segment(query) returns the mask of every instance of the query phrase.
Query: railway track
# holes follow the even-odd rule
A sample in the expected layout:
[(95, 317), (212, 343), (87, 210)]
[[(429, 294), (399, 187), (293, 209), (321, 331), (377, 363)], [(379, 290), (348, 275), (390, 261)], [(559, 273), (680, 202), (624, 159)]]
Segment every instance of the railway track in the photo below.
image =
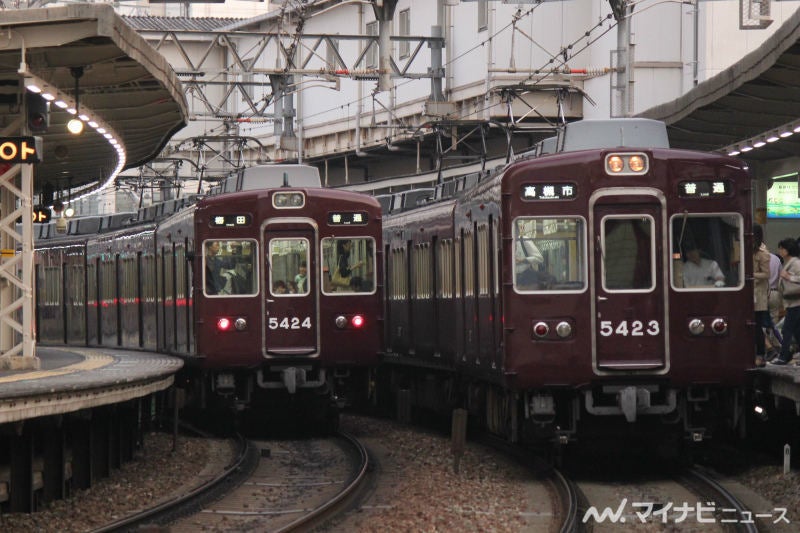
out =
[(548, 530), (569, 533), (583, 532), (589, 530), (582, 521), (587, 505), (587, 499), (578, 485), (557, 468), (524, 448), (509, 443), (490, 434), (483, 434), (478, 437), (478, 441), (502, 453), (523, 465), (538, 479), (545, 485), (553, 503), (552, 522)]
[(645, 474), (634, 479), (625, 476), (617, 477), (609, 476), (602, 479), (583, 479), (575, 482), (579, 489), (588, 499), (579, 521), (584, 530), (603, 531), (639, 531), (643, 526), (668, 531), (685, 528), (692, 531), (726, 531), (744, 533), (758, 532), (755, 517), (736, 496), (715, 479), (713, 474), (700, 468), (690, 468), (671, 475)]
[(256, 455), (257, 451), (250, 442), (238, 435), (230, 444), (234, 450), (231, 461), (224, 463), (214, 464), (226, 460), (225, 454), (219, 454), (210, 462), (205, 471), (187, 485), (185, 490), (151, 508), (147, 508), (96, 529), (91, 533), (100, 533), (135, 530), (140, 527), (166, 523), (195, 510), (241, 483), (242, 479), (253, 469), (257, 459)]
[(366, 477), (369, 464), (367, 452), (358, 440), (343, 432), (332, 438), (296, 440), (236, 440), (234, 458), (226, 464), (210, 464), (206, 470), (214, 473), (194, 480), (190, 488), (156, 506), (128, 516), (93, 531), (97, 533), (138, 530), (142, 528), (168, 525), (171, 532), (193, 532), (210, 529), (225, 530), (258, 530), (276, 532), (306, 531), (324, 522), (346, 507)]
[(687, 470), (679, 479), (686, 485), (694, 488), (698, 495), (705, 496), (706, 501), (713, 501), (715, 510), (714, 519), (719, 522), (723, 529), (734, 532), (747, 533), (756, 533), (758, 529), (752, 512), (746, 509), (745, 505), (731, 492), (724, 487), (711, 473), (699, 467), (695, 467)]
[(295, 440), (265, 440), (251, 441), (259, 456), (256, 466), (243, 482), (219, 499), (204, 506), (202, 510), (170, 524), (170, 531), (174, 533), (204, 530), (244, 530), (277, 532), (306, 531), (321, 524), (347, 507), (351, 497), (356, 493), (366, 478), (369, 464), (367, 452), (359, 441), (343, 432), (331, 438)]

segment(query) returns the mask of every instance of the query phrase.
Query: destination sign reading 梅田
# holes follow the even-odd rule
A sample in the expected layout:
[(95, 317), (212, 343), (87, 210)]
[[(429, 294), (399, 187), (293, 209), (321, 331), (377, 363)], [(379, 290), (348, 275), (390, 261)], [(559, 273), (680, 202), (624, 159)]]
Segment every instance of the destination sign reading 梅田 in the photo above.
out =
[(732, 191), (732, 185), (730, 181), (726, 180), (697, 180), (693, 181), (684, 181), (679, 183), (678, 188), (678, 193), (679, 197), (694, 198), (699, 198), (722, 197), (729, 195)]
[(541, 184), (526, 184), (522, 186), (521, 197), (524, 200), (551, 200), (574, 199), (577, 193), (577, 185), (574, 183), (545, 183)]
[(365, 225), (368, 221), (368, 216), (366, 212), (332, 212), (328, 214), (328, 225)]
[(250, 214), (226, 214), (224, 215), (216, 215), (212, 216), (210, 225), (213, 227), (241, 227), (250, 225), (252, 218)]

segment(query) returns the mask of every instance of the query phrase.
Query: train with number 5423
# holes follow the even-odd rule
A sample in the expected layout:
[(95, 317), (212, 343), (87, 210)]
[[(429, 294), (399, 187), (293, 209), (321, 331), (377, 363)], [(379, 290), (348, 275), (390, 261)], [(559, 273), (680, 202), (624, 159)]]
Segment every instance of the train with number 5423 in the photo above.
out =
[(753, 300), (751, 248), (751, 183), (746, 164), (729, 156), (670, 148), (664, 123), (643, 119), (571, 122), (559, 134), (500, 168), (461, 177), (437, 186), (430, 200), (413, 209), (386, 213), (383, 220), (386, 291), (386, 344), (377, 383), (383, 399), (409, 401), (412, 408), (463, 408), (486, 428), (513, 441), (568, 444), (585, 437), (619, 439), (620, 434), (658, 437), (658, 442), (703, 441), (718, 432), (742, 428), (748, 367), (753, 367)]
[(382, 249), (380, 204), (369, 195), (320, 187), (318, 170), (304, 165), (267, 165), (247, 168), (219, 184), (217, 192), (183, 205), (183, 200), (171, 200), (132, 213), (73, 219), (62, 234), (51, 234), (55, 226), (42, 226), (35, 245), (37, 334), (39, 343), (151, 350), (179, 356), (186, 362), (176, 381), (189, 404), (205, 409), (217, 406), (268, 414), (288, 412), (287, 405), (298, 406), (319, 417), (335, 422), (338, 406), (366, 395), (381, 346), (382, 273), (380, 269)]

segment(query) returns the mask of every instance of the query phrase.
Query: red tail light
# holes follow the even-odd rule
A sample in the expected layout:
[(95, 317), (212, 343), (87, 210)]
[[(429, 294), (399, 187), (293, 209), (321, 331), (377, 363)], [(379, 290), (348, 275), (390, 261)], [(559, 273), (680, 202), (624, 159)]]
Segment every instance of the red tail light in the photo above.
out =
[(536, 336), (541, 338), (546, 337), (549, 333), (549, 326), (544, 322), (537, 322), (533, 327), (533, 332)]
[(226, 331), (230, 330), (232, 324), (230, 319), (225, 317), (223, 317), (217, 320), (217, 329), (220, 331)]
[(343, 330), (348, 329), (359, 329), (363, 328), (366, 324), (366, 318), (362, 315), (338, 315), (334, 320), (336, 327)]

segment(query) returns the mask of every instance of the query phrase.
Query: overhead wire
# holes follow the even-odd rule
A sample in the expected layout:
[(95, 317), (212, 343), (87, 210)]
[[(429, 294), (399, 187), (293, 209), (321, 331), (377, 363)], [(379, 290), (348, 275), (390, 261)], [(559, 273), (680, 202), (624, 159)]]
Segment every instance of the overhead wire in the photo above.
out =
[[(561, 48), (556, 55), (542, 49), (546, 54), (550, 54), (550, 58), (516, 85), (529, 89), (541, 83), (551, 74), (553, 69), (561, 68), (604, 36), (617, 25), (616, 21), (594, 38), (590, 38), (592, 33), (603, 26), (606, 22), (613, 19), (613, 13), (608, 13), (606, 17), (602, 17), (592, 26), (570, 44)], [(444, 63), (442, 67), (451, 67), (459, 61), (482, 49), (494, 39), (515, 26), (519, 21), (531, 16), (542, 4), (544, 0), (539, 0), (536, 4), (523, 12), (517, 11), (510, 22), (495, 31), (480, 42), (465, 50)], [(365, 95), (304, 116), (304, 121), (339, 110), (346, 111), (349, 119), (349, 108), (371, 100), (375, 102), (379, 94), (374, 90)], [(293, 38), (295, 45), (299, 42), (304, 22), (307, 17), (306, 6), (303, 0), (293, 2), (299, 5), (300, 15)], [(480, 114), (497, 104), (491, 104), (463, 113), (455, 118), (458, 120), (470, 115)], [(420, 80), (414, 78), (394, 84), (393, 91)], [(281, 8), (280, 27), (284, 26), (283, 20), (290, 2), (286, 2)], [(307, 88), (298, 83), (288, 94), (301, 92)], [(381, 130), (386, 128), (409, 130), (409, 126), (395, 126), (381, 125)], [(388, 141), (401, 137), (396, 133), (391, 133), (382, 139)], [(574, 47), (586, 38), (585, 44), (579, 48)], [(287, 56), (286, 71), (292, 63)], [(379, 105), (386, 107), (378, 100)]]

